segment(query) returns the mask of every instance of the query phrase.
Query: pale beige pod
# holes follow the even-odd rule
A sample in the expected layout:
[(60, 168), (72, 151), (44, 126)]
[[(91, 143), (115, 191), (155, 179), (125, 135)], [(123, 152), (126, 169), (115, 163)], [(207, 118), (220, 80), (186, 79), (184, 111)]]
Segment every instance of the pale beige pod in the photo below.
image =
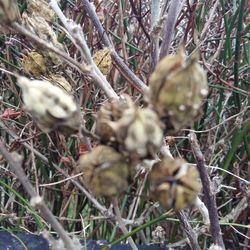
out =
[(79, 131), (80, 125), (80, 117), (77, 105), (72, 96), (59, 87), (56, 86), (47, 81), (35, 80), (31, 80), (25, 77), (19, 77), (17, 81), (19, 86), (21, 87), (23, 101), (25, 105), (26, 110), (30, 113), (37, 124), (43, 132), (49, 132), (53, 130), (58, 128), (62, 132), (68, 134), (75, 133)]

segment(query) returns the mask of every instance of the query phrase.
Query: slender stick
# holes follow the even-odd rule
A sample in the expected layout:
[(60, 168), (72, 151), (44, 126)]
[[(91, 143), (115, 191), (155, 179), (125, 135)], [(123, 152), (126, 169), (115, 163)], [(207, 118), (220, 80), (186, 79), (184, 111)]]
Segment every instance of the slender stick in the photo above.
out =
[(205, 161), (204, 156), (201, 151), (198, 142), (196, 135), (194, 133), (190, 133), (189, 136), (189, 142), (190, 142), (193, 153), (196, 159), (198, 171), (199, 171), (204, 193), (204, 201), (208, 209), (210, 221), (210, 228), (213, 239), (216, 245), (220, 246), (223, 249), (225, 249), (223, 240), (220, 226), (219, 225), (219, 220), (216, 203), (215, 196), (212, 192), (211, 188), (211, 184), (209, 178), (206, 167), (205, 166)]
[(181, 226), (185, 232), (189, 240), (189, 243), (192, 250), (200, 250), (199, 244), (197, 240), (197, 236), (194, 232), (193, 229), (188, 221), (188, 219), (184, 211), (179, 211), (175, 213), (180, 221), (181, 225)]
[(105, 46), (111, 49), (111, 55), (120, 73), (124, 76), (127, 81), (139, 91), (143, 94), (148, 88), (143, 81), (140, 80), (129, 68), (123, 61), (114, 49), (112, 44), (110, 41), (106, 32), (97, 16), (97, 15), (94, 9), (88, 0), (82, 0), (82, 3), (85, 10), (89, 16), (97, 30), (104, 46)]
[(60, 237), (63, 241), (66, 248), (67, 249), (81, 249), (80, 244), (80, 243), (76, 245), (74, 243), (67, 234), (64, 230), (60, 223), (57, 221), (55, 217), (48, 208), (45, 204), (43, 200), (35, 191), (29, 180), (25, 174), (24, 170), (22, 168), (21, 163), (13, 158), (4, 145), (2, 141), (0, 141), (0, 151), (9, 164), (12, 171), (14, 171), (25, 190), (31, 197), (31, 205), (35, 207), (40, 210), (40, 212), (46, 221), (50, 223), (51, 225), (56, 231)]
[[(114, 205), (114, 209), (116, 216), (116, 220), (118, 224), (118, 225), (124, 234), (128, 234), (129, 233), (126, 227), (122, 218), (120, 210), (118, 205), (118, 201), (117, 197), (115, 197), (112, 199), (113, 207)], [(134, 241), (131, 236), (127, 238), (130, 245), (133, 250), (138, 250), (138, 249)]]
[(174, 30), (176, 22), (180, 7), (182, 6), (182, 0), (172, 0), (169, 8), (167, 19), (165, 22), (164, 29), (163, 27), (163, 32), (162, 36), (163, 36), (161, 48), (160, 53), (160, 59), (169, 54), (169, 50), (172, 39), (173, 38)]
[(156, 65), (159, 60), (159, 45), (160, 31), (159, 33), (153, 32), (154, 28), (157, 26), (160, 16), (160, 9), (161, 11), (160, 5), (160, 1), (151, 0), (151, 31), (152, 35), (151, 44), (151, 63), (150, 68), (151, 72), (153, 71)]

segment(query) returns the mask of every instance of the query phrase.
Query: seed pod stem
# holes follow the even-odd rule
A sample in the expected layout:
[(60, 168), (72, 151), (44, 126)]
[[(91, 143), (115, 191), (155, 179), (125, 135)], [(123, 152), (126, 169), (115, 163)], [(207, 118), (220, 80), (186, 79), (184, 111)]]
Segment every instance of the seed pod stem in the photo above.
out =
[(201, 151), (200, 148), (196, 135), (194, 133), (190, 133), (189, 136), (189, 141), (194, 155), (196, 159), (197, 164), (197, 168), (200, 174), (200, 176), (203, 188), (204, 197), (204, 201), (208, 209), (211, 226), (210, 228), (212, 236), (213, 236), (214, 243), (219, 246), (223, 249), (225, 249), (220, 226), (219, 225), (219, 221), (216, 203), (216, 198), (211, 189), (211, 185), (207, 171), (205, 165), (205, 161), (204, 156)]
[(200, 250), (199, 244), (197, 240), (197, 237), (192, 228), (184, 211), (177, 211), (176, 214), (180, 221), (182, 227), (186, 234), (188, 239), (189, 239), (189, 243), (191, 247), (192, 250)]

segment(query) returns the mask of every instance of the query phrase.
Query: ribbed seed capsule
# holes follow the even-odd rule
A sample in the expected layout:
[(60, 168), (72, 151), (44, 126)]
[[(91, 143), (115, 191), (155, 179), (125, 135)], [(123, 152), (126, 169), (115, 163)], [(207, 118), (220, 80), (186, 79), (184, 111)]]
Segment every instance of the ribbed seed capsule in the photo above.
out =
[(56, 15), (55, 13), (46, 1), (42, 0), (28, 0), (27, 10), (26, 10), (29, 14), (30, 15), (40, 16), (44, 18), (47, 22), (51, 22), (51, 23), (55, 21), (56, 19)]
[(195, 167), (188, 165), (187, 162), (181, 159), (163, 159), (163, 160), (154, 164), (151, 171), (149, 175), (150, 186), (151, 192), (153, 199), (159, 201), (161, 206), (167, 209), (173, 208), (177, 210), (183, 209), (189, 205), (194, 201), (198, 194), (201, 188), (201, 185), (199, 180), (199, 176), (198, 172)]
[(150, 78), (150, 87), (149, 100), (163, 121), (166, 122), (166, 128), (168, 133), (172, 133), (177, 131), (184, 127), (192, 125), (194, 121), (200, 113), (200, 109), (203, 100), (206, 96), (208, 92), (206, 73), (198, 63), (196, 57), (194, 56), (189, 59), (185, 60), (184, 50), (181, 48), (177, 55), (171, 55), (164, 58), (159, 62)]
[(112, 144), (116, 142), (116, 129), (113, 125), (121, 118), (124, 111), (125, 110), (129, 108), (127, 103), (126, 100), (119, 100), (121, 101), (108, 102), (106, 103), (102, 106), (97, 114), (96, 125), (96, 134), (100, 136), (101, 142), (105, 144)]
[(81, 180), (85, 186), (97, 196), (105, 196), (109, 197), (118, 195), (126, 190), (128, 185), (127, 181), (128, 175), (128, 166), (123, 156), (112, 148), (108, 146), (98, 146), (91, 152), (80, 157), (76, 170), (77, 173), (83, 173)]
[(162, 125), (156, 113), (152, 110), (148, 108), (142, 109), (135, 105), (129, 96), (125, 96), (125, 100), (115, 103), (105, 105), (100, 111), (97, 118), (96, 132), (100, 137), (103, 143), (109, 144), (115, 146), (120, 150), (131, 158), (135, 159), (152, 157), (153, 154), (157, 153), (162, 143), (163, 133)]
[(72, 133), (78, 132), (80, 127), (80, 117), (78, 109), (76, 104), (73, 99), (71, 95), (67, 93), (59, 87), (52, 85), (50, 82), (37, 80), (30, 80), (25, 77), (19, 77), (17, 81), (20, 87), (21, 87), (23, 100), (25, 107), (42, 131), (49, 132), (56, 129), (68, 135)]
[(95, 63), (100, 70), (104, 75), (107, 75), (110, 71), (112, 66), (111, 51), (109, 48), (105, 48), (103, 49), (98, 51), (93, 55), (93, 59)]
[(26, 56), (23, 57), (22, 62), (22, 67), (25, 73), (30, 74), (33, 76), (38, 77), (45, 74), (47, 70), (44, 57), (40, 54), (34, 51), (31, 51), (33, 52), (29, 52)]

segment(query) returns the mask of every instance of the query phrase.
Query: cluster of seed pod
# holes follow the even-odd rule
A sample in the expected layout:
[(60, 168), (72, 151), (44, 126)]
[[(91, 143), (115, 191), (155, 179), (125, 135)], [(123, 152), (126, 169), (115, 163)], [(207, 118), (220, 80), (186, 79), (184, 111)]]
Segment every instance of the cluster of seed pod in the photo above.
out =
[(107, 103), (102, 107), (97, 115), (96, 133), (98, 134), (103, 142), (110, 145), (117, 146), (117, 150), (129, 154), (130, 158), (134, 159), (142, 159), (151, 157), (158, 152), (162, 143), (163, 135), (163, 131), (161, 123), (156, 113), (152, 110), (148, 108), (140, 108), (136, 106), (129, 96), (126, 95), (124, 100), (112, 103)]
[[(119, 195), (127, 186), (128, 173), (132, 170), (128, 166), (128, 162), (138, 161), (152, 157), (158, 152), (162, 144), (164, 129), (167, 134), (176, 133), (182, 128), (190, 125), (198, 115), (203, 99), (207, 93), (207, 87), (206, 74), (198, 64), (195, 56), (186, 61), (184, 57), (184, 51), (180, 50), (177, 55), (167, 57), (160, 61), (150, 78), (150, 89), (148, 97), (148, 101), (151, 105), (147, 108), (138, 108), (128, 95), (122, 100), (104, 104), (101, 108), (97, 115), (96, 128), (96, 132), (101, 139), (101, 143), (107, 146), (99, 146), (95, 149), (90, 154), (80, 157), (78, 171), (83, 171), (84, 175), (83, 182), (94, 194), (107, 196)], [(196, 168), (189, 166), (183, 159), (168, 159), (164, 158), (153, 166), (149, 174), (150, 189), (153, 197), (159, 201), (162, 207), (167, 208), (183, 209), (194, 201), (201, 187), (198, 176), (198, 172)], [(125, 170), (122, 175), (118, 170), (118, 165)], [(106, 188), (107, 184), (105, 177), (113, 179), (109, 180), (110, 186)], [(118, 161), (113, 161), (117, 157)]]

